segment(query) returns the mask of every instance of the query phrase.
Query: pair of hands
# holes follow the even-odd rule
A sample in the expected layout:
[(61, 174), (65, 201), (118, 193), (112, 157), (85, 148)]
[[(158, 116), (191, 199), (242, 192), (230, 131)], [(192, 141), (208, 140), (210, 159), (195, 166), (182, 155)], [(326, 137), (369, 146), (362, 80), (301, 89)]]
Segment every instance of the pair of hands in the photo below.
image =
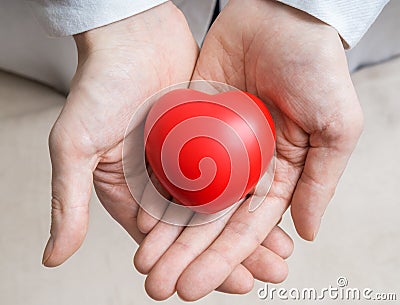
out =
[[(170, 1), (133, 17), (75, 36), (79, 57), (78, 67), (65, 105), (51, 132), (49, 141), (52, 166), (52, 218), (51, 235), (43, 257), (44, 265), (51, 267), (61, 264), (77, 250), (84, 240), (88, 225), (89, 203), (93, 183), (100, 201), (109, 213), (140, 245), (135, 257), (135, 266), (141, 272), (147, 274), (146, 289), (151, 297), (158, 300), (166, 299), (176, 291), (184, 300), (197, 300), (215, 289), (230, 293), (246, 293), (252, 289), (254, 279), (271, 282), (281, 282), (287, 275), (287, 266), (284, 260), (291, 254), (293, 247), (292, 239), (276, 225), (289, 205), (297, 231), (305, 240), (313, 240), (317, 233), (322, 216), (361, 132), (362, 126), (362, 113), (348, 71), (341, 40), (334, 29), (302, 12), (276, 2), (267, 0), (249, 0), (244, 7), (240, 0), (231, 0), (210, 29), (200, 53), (183, 15)], [(248, 202), (244, 203), (235, 211), (214, 222), (198, 227), (178, 227), (159, 222), (141, 209), (129, 192), (122, 168), (122, 147), (125, 130), (133, 113), (145, 99), (163, 88), (192, 79), (202, 79), (223, 82), (256, 95), (267, 102), (276, 124), (277, 148), (276, 172), (273, 185), (264, 203), (254, 212), (248, 213)]]

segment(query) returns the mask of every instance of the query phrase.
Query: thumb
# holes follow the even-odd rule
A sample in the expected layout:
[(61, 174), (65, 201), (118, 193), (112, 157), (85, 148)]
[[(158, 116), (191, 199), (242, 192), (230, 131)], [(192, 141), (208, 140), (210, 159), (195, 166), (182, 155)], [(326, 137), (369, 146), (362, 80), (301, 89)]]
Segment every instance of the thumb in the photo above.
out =
[(52, 168), (52, 211), (50, 237), (44, 251), (42, 262), (46, 267), (54, 267), (60, 265), (78, 250), (84, 239), (87, 231), (89, 214), (89, 202), (91, 195), (93, 177), (92, 172), (96, 161), (79, 150), (80, 145), (74, 140), (72, 135), (82, 135), (73, 131), (62, 128), (59, 123), (56, 123), (49, 137), (49, 145)]

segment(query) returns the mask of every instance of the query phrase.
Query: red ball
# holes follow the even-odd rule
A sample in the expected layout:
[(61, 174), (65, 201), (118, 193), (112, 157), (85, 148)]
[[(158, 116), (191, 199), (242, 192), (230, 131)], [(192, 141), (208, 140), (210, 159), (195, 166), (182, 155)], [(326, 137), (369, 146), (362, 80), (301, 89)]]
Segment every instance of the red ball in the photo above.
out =
[(275, 144), (275, 130), (272, 118), (268, 110), (262, 101), (253, 95), (240, 91), (231, 91), (214, 95), (210, 95), (190, 89), (178, 89), (165, 94), (154, 104), (147, 117), (145, 125), (145, 149), (147, 159), (155, 175), (160, 182), (179, 204), (186, 206), (197, 212), (209, 214), (215, 213), (227, 208), (246, 196), (255, 186), (267, 169), (274, 154)]

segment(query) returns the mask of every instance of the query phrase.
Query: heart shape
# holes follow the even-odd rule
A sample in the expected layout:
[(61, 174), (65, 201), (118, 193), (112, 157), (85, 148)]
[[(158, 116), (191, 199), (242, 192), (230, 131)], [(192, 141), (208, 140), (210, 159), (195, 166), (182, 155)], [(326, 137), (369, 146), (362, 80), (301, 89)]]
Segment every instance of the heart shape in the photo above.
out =
[(149, 112), (145, 124), (145, 150), (147, 159), (156, 177), (165, 189), (172, 195), (176, 202), (200, 213), (210, 214), (222, 211), (245, 197), (256, 185), (267, 169), (275, 151), (275, 129), (271, 114), (262, 101), (253, 95), (240, 91), (231, 91), (213, 95), (206, 94), (192, 89), (179, 89), (168, 92), (158, 99)]

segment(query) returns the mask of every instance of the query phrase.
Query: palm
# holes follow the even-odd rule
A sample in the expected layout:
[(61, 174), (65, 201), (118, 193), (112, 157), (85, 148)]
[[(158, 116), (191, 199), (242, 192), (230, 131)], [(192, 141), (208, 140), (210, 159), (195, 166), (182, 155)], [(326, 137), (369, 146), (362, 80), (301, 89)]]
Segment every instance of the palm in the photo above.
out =
[[(100, 113), (104, 116), (96, 116), (96, 121), (88, 124), (91, 128), (86, 128), (88, 137), (95, 140), (94, 146), (99, 157), (97, 165), (93, 175), (95, 190), (101, 202), (114, 219), (123, 226), (134, 239), (139, 242), (142, 235), (135, 224), (138, 208), (137, 202), (133, 199), (126, 183), (123, 171), (122, 150), (125, 131), (131, 117), (139, 105), (150, 95), (172, 84), (188, 80), (192, 71), (197, 50), (193, 44), (189, 44), (185, 49), (189, 51), (186, 64), (181, 61), (181, 55), (176, 54), (169, 54), (170, 62), (165, 62), (162, 57), (152, 59), (153, 67), (149, 68), (148, 63), (131, 52), (120, 58), (115, 58), (116, 50), (106, 50), (107, 54), (96, 53), (92, 56), (106, 57), (110, 55), (113, 61), (118, 62), (118, 67), (102, 67), (100, 74), (95, 71), (91, 72), (96, 75), (95, 82), (102, 85), (98, 87), (88, 83), (90, 87), (101, 91), (102, 101), (95, 100), (99, 107), (99, 112), (92, 108), (91, 113)], [(142, 160), (139, 138), (133, 158)], [(150, 46), (151, 50), (141, 49), (143, 53), (156, 53), (155, 46)], [(110, 62), (107, 58), (97, 58), (92, 60), (95, 64), (101, 61)], [(135, 182), (135, 188), (144, 188), (140, 192), (144, 190), (145, 185)], [(88, 66), (85, 71), (89, 76), (92, 66)], [(102, 130), (101, 137), (97, 136), (98, 130)], [(101, 68), (97, 64), (92, 68), (97, 69)], [(177, 57), (180, 57), (180, 64), (177, 63)], [(85, 83), (85, 80), (78, 80), (79, 83)], [(103, 132), (105, 126), (110, 126)], [(83, 97), (82, 91), (78, 96)], [(82, 112), (82, 116), (88, 116)], [(122, 52), (119, 47), (118, 52)], [(175, 72), (169, 74), (171, 70)], [(115, 105), (120, 105), (116, 109)], [(175, 50), (170, 49), (171, 53)]]

